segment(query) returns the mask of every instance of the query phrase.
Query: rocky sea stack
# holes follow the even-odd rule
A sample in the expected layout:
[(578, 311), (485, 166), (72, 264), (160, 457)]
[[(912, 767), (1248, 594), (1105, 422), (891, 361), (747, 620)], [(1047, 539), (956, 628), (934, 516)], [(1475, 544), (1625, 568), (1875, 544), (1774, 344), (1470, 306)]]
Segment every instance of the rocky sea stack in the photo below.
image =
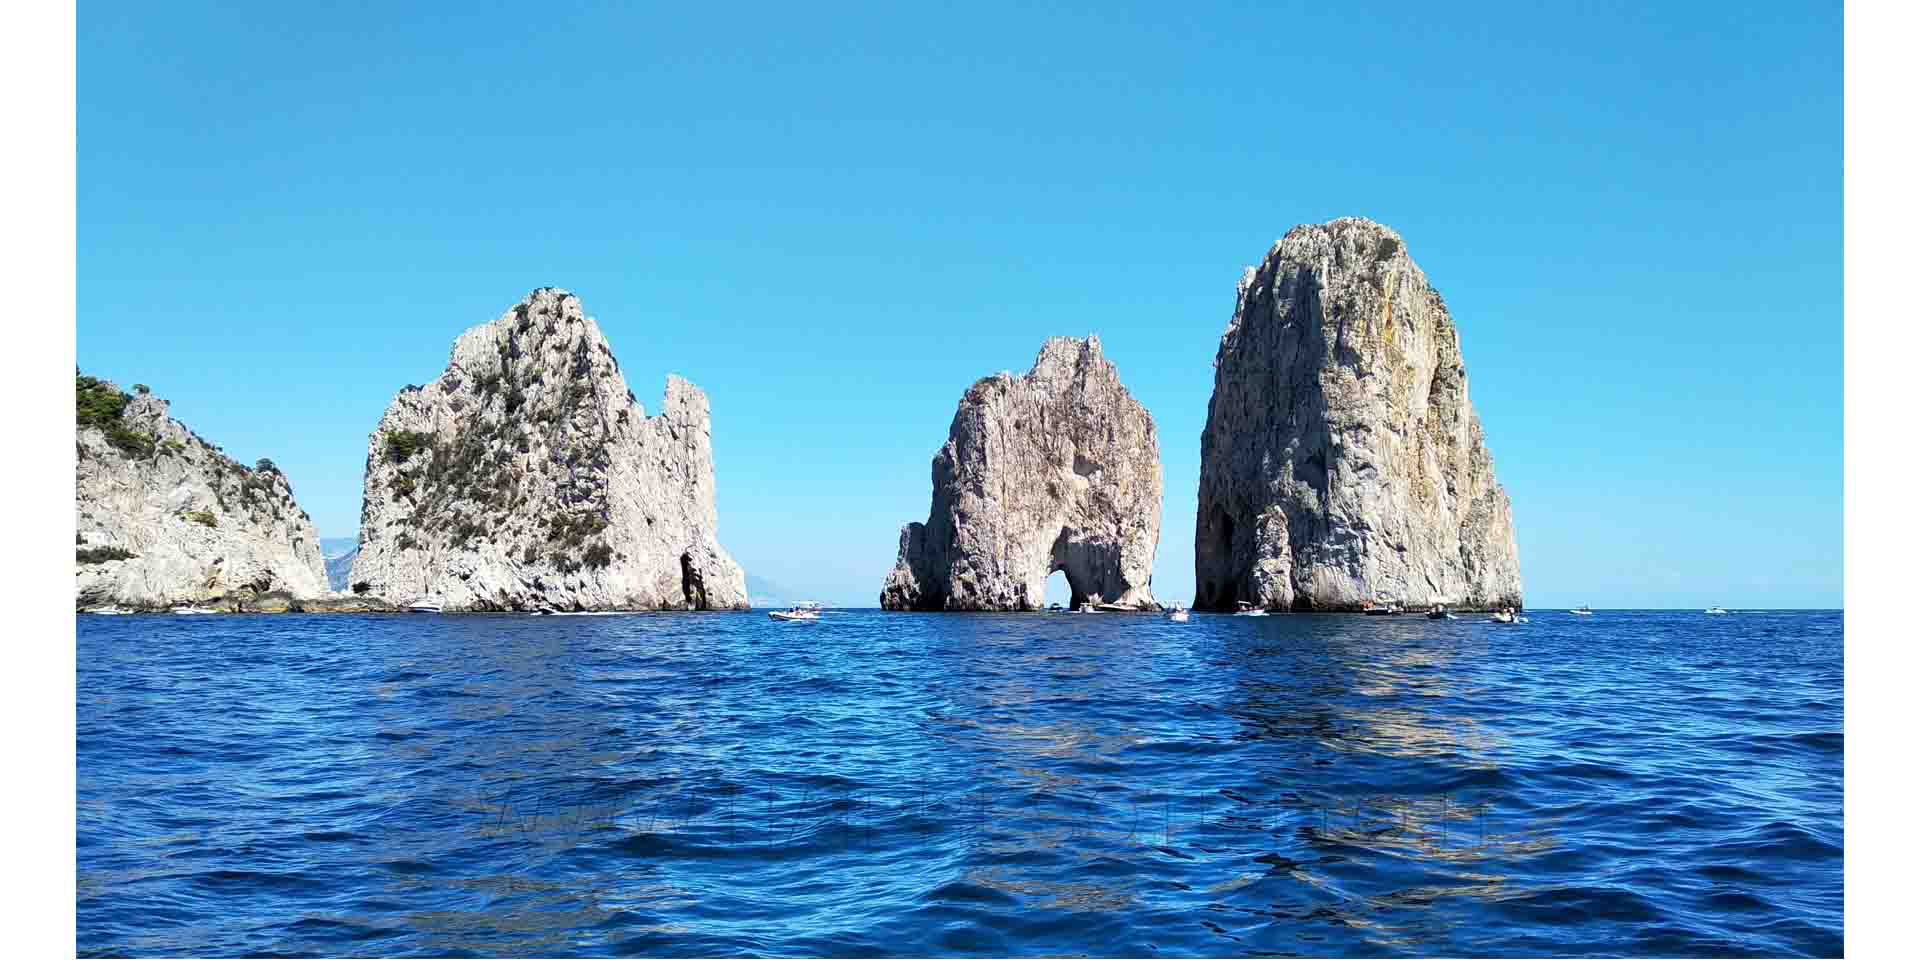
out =
[(933, 492), (929, 520), (902, 528), (898, 559), (881, 592), (881, 606), (890, 610), (1021, 611), (1043, 607), (1045, 583), (1051, 572), (1064, 570), (1075, 604), (1090, 600), (1138, 608), (1152, 608), (1151, 577), (1161, 518), (1162, 478), (1155, 424), (1121, 384), (1114, 366), (1103, 357), (1098, 338), (1047, 340), (1031, 371), (1018, 378), (1006, 373), (978, 381), (962, 397), (946, 443), (932, 463)]
[(325, 595), (326, 583), (317, 536), (308, 515), (295, 503), (288, 480), (268, 459), (246, 468), (169, 416), (167, 404), (138, 384), (131, 395), (109, 382), (77, 375), (77, 469), (76, 473), (77, 609), (110, 606), (143, 609), (239, 601), (270, 593), (298, 599)]
[(1393, 230), (1367, 220), (1350, 218), (1294, 228), (1240, 281), (1235, 312), (1217, 350), (1215, 386), (1204, 431), (1196, 535), (1196, 608), (1227, 609), (1242, 601), (1273, 609), (1350, 611), (1381, 600), (1418, 607), (1443, 602), (1469, 609), (1521, 604), (1521, 581), (1509, 502), (1497, 480), (1468, 392), (1457, 330), (1444, 304)]
[(551, 288), (536, 291), (497, 320), (468, 331), (456, 340), (449, 365), (436, 381), (398, 394), (369, 439), (359, 546), (350, 575), (350, 590), (406, 603), (429, 598), (448, 611), (525, 610), (742, 610), (748, 605), (743, 571), (718, 544), (708, 400), (698, 387), (669, 375), (663, 412), (649, 418), (628, 388), (606, 339), (572, 294)]

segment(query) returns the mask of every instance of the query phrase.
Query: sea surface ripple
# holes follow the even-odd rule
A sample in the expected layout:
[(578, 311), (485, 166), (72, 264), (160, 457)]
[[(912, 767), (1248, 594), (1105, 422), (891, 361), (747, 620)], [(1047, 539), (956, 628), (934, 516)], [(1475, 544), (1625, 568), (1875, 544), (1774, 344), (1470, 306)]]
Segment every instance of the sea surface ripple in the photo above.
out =
[(915, 615), (831, 610), (821, 624), (780, 625), (760, 613), (557, 617), (81, 616), (77, 626), (77, 942), (82, 955), (1469, 955), (1841, 955), (1842, 943), (1842, 617), (1841, 613), (1535, 612), (1524, 626), (1405, 617), (1196, 615), (1188, 625), (1129, 615)]

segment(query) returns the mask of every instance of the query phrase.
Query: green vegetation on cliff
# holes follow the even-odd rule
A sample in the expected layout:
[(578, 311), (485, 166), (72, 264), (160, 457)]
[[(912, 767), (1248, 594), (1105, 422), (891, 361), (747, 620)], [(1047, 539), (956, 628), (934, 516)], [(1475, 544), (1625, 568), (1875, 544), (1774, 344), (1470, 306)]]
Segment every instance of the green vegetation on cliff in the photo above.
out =
[(131, 399), (129, 395), (116, 389), (110, 384), (93, 377), (76, 375), (76, 403), (77, 425), (83, 427), (96, 427), (104, 429), (118, 425), (122, 412)]
[(431, 446), (433, 438), (432, 434), (424, 432), (395, 431), (388, 434), (385, 439), (385, 448), (388, 459), (395, 463), (404, 463), (416, 453)]
[(137, 457), (151, 456), (155, 448), (155, 441), (150, 435), (125, 427), (121, 417), (132, 396), (97, 378), (76, 374), (76, 422), (78, 427), (101, 429), (109, 443), (124, 454)]

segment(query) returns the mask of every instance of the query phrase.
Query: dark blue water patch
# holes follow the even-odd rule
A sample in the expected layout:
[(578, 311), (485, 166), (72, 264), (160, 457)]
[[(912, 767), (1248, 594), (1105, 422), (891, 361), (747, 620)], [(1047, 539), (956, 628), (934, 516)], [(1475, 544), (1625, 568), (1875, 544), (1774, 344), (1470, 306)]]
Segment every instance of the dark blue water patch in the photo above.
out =
[(818, 625), (779, 625), (758, 614), (588, 617), (81, 617), (78, 626), (76, 926), (83, 955), (894, 955), (1835, 955), (1842, 941), (1842, 618), (1838, 613), (1533, 615), (1524, 627), (1395, 618), (1198, 616), (1184, 626), (1149, 617), (893, 615), (836, 610)]

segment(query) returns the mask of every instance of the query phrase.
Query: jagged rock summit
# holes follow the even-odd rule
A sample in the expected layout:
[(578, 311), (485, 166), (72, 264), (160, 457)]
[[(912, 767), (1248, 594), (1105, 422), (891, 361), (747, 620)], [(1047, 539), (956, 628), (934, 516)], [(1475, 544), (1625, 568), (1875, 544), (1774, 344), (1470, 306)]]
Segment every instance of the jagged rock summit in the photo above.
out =
[(1018, 378), (1006, 373), (977, 381), (962, 397), (946, 443), (932, 463), (933, 491), (929, 520), (903, 527), (897, 561), (881, 592), (881, 606), (890, 610), (1016, 611), (1042, 608), (1046, 578), (1055, 570), (1065, 571), (1075, 605), (1088, 600), (1141, 608), (1152, 607), (1151, 575), (1161, 519), (1162, 477), (1155, 427), (1146, 410), (1123, 387), (1114, 366), (1103, 357), (1098, 339), (1049, 338), (1030, 372)]
[(168, 405), (140, 384), (130, 396), (108, 381), (77, 375), (77, 465), (76, 470), (77, 610), (106, 606), (150, 610), (235, 600), (274, 591), (299, 599), (325, 595), (326, 587), (317, 535), (307, 514), (295, 503), (287, 478), (267, 459), (247, 469), (170, 417)]
[(494, 321), (469, 330), (455, 341), (450, 362), (436, 381), (398, 394), (369, 439), (359, 548), (350, 573), (351, 590), (405, 603), (428, 598), (448, 611), (745, 609), (748, 602), (743, 571), (719, 545), (708, 399), (697, 387), (669, 375), (663, 412), (649, 418), (630, 392), (604, 335), (570, 292), (545, 287)]
[(1352, 610), (1383, 600), (1417, 607), (1441, 601), (1468, 609), (1521, 604), (1521, 582), (1509, 501), (1497, 480), (1468, 393), (1458, 334), (1447, 308), (1393, 230), (1362, 218), (1295, 227), (1239, 283), (1236, 309), (1217, 353), (1215, 386), (1201, 443), (1201, 473), (1196, 530), (1196, 608), (1227, 609), (1242, 601), (1273, 609)]

